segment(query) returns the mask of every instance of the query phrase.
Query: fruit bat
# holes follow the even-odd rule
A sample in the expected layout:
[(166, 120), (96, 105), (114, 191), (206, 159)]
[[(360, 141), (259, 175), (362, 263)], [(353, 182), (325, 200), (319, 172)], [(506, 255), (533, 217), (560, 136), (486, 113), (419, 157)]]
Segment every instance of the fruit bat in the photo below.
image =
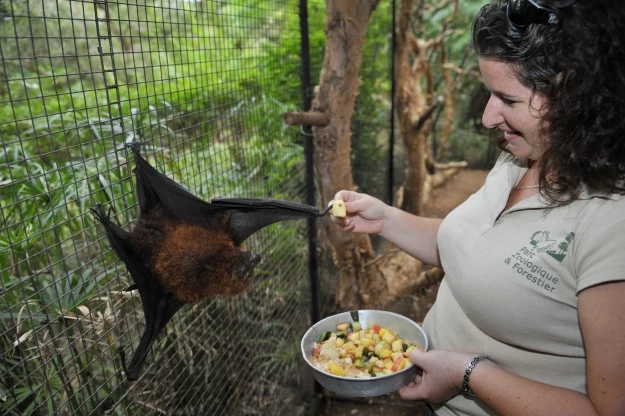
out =
[(232, 295), (243, 291), (251, 284), (254, 267), (260, 262), (260, 256), (254, 252), (241, 250), (241, 245), (250, 235), (264, 227), (280, 221), (324, 216), (331, 208), (321, 211), (311, 206), (290, 201), (244, 198), (232, 198), (212, 199), (210, 203), (198, 198), (150, 165), (140, 154), (140, 144), (134, 143), (129, 145), (134, 154), (136, 184), (140, 213), (133, 230), (128, 232), (113, 223), (101, 203), (91, 210), (95, 217), (104, 225), (112, 249), (126, 265), (134, 283), (125, 290), (138, 289), (142, 302), (146, 323), (145, 331), (130, 363), (127, 366), (123, 348), (119, 352), (127, 379), (133, 381), (137, 379), (152, 344), (168, 322), (182, 306), (217, 295)]

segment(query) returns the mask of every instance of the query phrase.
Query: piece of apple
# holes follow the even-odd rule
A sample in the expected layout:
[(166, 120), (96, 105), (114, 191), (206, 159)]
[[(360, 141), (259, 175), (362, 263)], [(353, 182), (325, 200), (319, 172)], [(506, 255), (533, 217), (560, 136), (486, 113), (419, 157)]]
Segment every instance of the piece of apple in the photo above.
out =
[(345, 204), (343, 200), (334, 200), (332, 203), (332, 215), (339, 218), (344, 218), (346, 215), (346, 209)]
[(328, 363), (328, 368), (331, 373), (338, 376), (344, 376), (345, 374), (345, 370), (337, 363), (331, 360)]
[(399, 357), (397, 358), (396, 358), (391, 367), (391, 369), (393, 372), (397, 372), (399, 370), (403, 368), (403, 362), (404, 358), (403, 357)]

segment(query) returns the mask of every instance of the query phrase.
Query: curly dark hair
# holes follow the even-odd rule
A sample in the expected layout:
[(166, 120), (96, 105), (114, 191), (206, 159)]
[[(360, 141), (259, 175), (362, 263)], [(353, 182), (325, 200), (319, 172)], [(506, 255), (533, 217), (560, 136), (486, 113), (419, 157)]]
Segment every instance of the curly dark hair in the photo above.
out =
[(531, 24), (522, 28), (508, 22), (506, 11), (506, 1), (499, 0), (482, 8), (475, 20), (473, 30), (473, 47), (480, 58), (491, 59), (510, 64), (521, 83), (547, 98), (542, 123), (548, 138), (548, 143), (539, 165), (539, 181), (541, 193), (552, 206), (565, 205), (580, 197), (582, 190), (597, 194), (625, 194), (625, 64), (625, 10), (620, 2), (611, 0), (567, 0), (537, 1), (557, 13), (560, 21), (556, 24)]

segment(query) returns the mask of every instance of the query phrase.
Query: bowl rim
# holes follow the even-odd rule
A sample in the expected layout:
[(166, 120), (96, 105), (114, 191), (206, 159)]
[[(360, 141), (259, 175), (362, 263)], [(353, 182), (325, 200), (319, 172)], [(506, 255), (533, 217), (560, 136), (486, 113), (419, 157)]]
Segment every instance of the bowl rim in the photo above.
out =
[(300, 343), (302, 356), (303, 356), (306, 363), (315, 371), (323, 375), (340, 381), (357, 382), (370, 382), (373, 380), (383, 380), (391, 378), (415, 369), (415, 365), (401, 370), (397, 372), (383, 376), (362, 378), (338, 376), (322, 371), (311, 363), (308, 358), (304, 348), (304, 341), (309, 334), (317, 324), (347, 313), (352, 316), (354, 313), (367, 312), (380, 312), (400, 319), (414, 325), (423, 335), (425, 342), (425, 346), (424, 351), (427, 351), (429, 347), (429, 341), (427, 335), (421, 326), (411, 319), (403, 315), (388, 311), (372, 309), (358, 309), (351, 311), (346, 311), (335, 314), (322, 319), (313, 324), (304, 334)]

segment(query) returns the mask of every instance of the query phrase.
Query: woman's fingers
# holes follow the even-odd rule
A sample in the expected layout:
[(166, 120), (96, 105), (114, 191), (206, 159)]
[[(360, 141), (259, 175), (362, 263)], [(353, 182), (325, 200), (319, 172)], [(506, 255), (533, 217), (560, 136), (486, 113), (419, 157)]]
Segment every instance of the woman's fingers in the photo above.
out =
[(340, 226), (343, 231), (348, 231), (360, 233), (379, 233), (381, 228), (384, 206), (382, 202), (366, 194), (360, 194), (353, 191), (343, 191), (336, 192), (335, 199), (329, 203), (331, 204), (340, 198), (343, 201), (344, 217), (337, 217), (334, 215), (330, 215), (331, 221)]
[(360, 207), (354, 204), (357, 200), (358, 193), (351, 191), (347, 191), (343, 190), (336, 193), (334, 199), (328, 203), (328, 207), (332, 206), (336, 202), (334, 201), (342, 200), (345, 211), (347, 215), (344, 217), (336, 217), (333, 213), (331, 209), (330, 213), (330, 217), (331, 221), (341, 226), (343, 226), (343, 230), (348, 231), (353, 228), (355, 223), (353, 218), (350, 218), (349, 214), (358, 214)]
[(350, 202), (356, 200), (358, 196), (358, 193), (354, 191), (342, 190), (336, 193), (334, 197), (334, 200), (342, 200), (346, 202)]
[(401, 397), (406, 400), (424, 400), (420, 383), (413, 380), (413, 381), (406, 386), (399, 390), (398, 392)]
[(355, 222), (353, 218), (347, 217), (345, 218), (343, 218), (343, 231), (353, 231), (355, 227)]
[(343, 217), (337, 217), (331, 214), (330, 212), (330, 221), (331, 221), (340, 226), (341, 226), (343, 231), (349, 231), (353, 230), (355, 226), (355, 222), (353, 218), (349, 216)]

